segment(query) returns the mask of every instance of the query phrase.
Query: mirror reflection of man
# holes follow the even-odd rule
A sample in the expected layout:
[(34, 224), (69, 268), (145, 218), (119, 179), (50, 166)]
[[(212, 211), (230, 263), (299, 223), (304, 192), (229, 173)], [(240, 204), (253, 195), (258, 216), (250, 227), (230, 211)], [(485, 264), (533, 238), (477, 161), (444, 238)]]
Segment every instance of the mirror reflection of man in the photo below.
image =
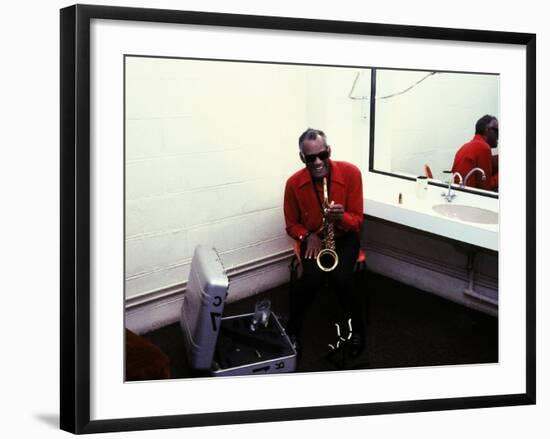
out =
[(459, 148), (455, 155), (452, 172), (457, 172), (464, 178), (474, 168), (481, 168), (485, 174), (485, 178), (483, 181), (481, 172), (475, 172), (464, 182), (465, 186), (495, 191), (498, 190), (498, 156), (493, 156), (491, 150), (498, 146), (499, 133), (498, 122), (496, 117), (489, 115), (485, 115), (476, 122), (475, 129), (475, 134), (472, 140)]
[[(328, 273), (331, 289), (336, 293), (347, 322), (351, 318), (353, 328), (351, 341), (352, 355), (358, 355), (363, 347), (363, 326), (360, 303), (355, 294), (353, 282), (353, 271), (360, 247), (359, 236), (363, 219), (363, 200), (361, 171), (354, 165), (347, 162), (330, 160), (331, 149), (326, 140), (326, 135), (320, 130), (308, 129), (299, 137), (300, 159), (306, 166), (295, 173), (287, 180), (284, 197), (284, 212), (287, 234), (300, 243), (300, 255), (302, 267), (302, 275), (299, 286), (290, 296), (290, 314), (287, 331), (292, 340), (296, 340), (300, 335), (305, 314), (317, 293), (321, 288)], [(339, 261), (335, 269), (327, 273), (323, 272), (317, 264), (316, 258), (323, 246), (322, 236), (323, 206), (323, 180), (326, 176), (328, 184), (328, 200), (330, 204), (326, 211), (327, 219), (334, 224), (335, 248)]]

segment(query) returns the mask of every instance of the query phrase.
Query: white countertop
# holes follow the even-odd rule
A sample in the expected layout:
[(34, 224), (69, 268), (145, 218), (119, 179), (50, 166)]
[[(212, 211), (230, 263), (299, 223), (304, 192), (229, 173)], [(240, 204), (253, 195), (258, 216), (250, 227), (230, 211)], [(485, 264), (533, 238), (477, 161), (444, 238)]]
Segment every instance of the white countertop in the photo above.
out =
[[(448, 189), (428, 184), (427, 199), (418, 199), (416, 193), (416, 182), (369, 172), (364, 191), (364, 213), (368, 215), (421, 230), (496, 251), (499, 251), (499, 225), (468, 222), (438, 214), (431, 207), (437, 204), (448, 203), (440, 194)], [(456, 195), (450, 204), (478, 207), (498, 212), (499, 199), (453, 190)], [(402, 204), (398, 203), (400, 192), (402, 196)]]

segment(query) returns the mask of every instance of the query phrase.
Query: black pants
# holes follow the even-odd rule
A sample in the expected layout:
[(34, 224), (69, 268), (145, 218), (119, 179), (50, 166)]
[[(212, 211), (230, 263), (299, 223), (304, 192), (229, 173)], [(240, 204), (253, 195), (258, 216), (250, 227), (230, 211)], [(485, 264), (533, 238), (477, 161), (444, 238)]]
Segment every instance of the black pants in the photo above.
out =
[(306, 242), (301, 245), (301, 260), (303, 271), (302, 277), (299, 279), (297, 287), (290, 293), (290, 315), (287, 330), (287, 334), (298, 336), (301, 331), (305, 314), (319, 291), (328, 277), (329, 287), (336, 295), (341, 308), (346, 319), (351, 317), (354, 331), (363, 331), (363, 321), (361, 301), (355, 292), (353, 277), (353, 272), (359, 250), (359, 239), (357, 233), (348, 233), (335, 239), (335, 245), (339, 260), (337, 267), (332, 272), (324, 272), (319, 268), (315, 259), (305, 259)]

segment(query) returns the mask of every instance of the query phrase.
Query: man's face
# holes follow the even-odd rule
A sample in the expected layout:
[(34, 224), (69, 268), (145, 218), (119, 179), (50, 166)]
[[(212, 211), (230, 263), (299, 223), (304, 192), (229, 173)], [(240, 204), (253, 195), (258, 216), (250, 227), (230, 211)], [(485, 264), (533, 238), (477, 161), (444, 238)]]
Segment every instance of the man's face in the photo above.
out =
[(328, 162), (330, 154), (330, 147), (326, 146), (322, 137), (318, 136), (315, 140), (305, 140), (302, 147), (303, 159), (301, 160), (305, 161), (306, 166), (314, 179), (320, 179), (327, 176), (329, 171), (329, 164)]
[(498, 120), (494, 119), (487, 125), (486, 132), (486, 136), (487, 142), (490, 146), (492, 148), (496, 148), (498, 145), (499, 132), (498, 129)]

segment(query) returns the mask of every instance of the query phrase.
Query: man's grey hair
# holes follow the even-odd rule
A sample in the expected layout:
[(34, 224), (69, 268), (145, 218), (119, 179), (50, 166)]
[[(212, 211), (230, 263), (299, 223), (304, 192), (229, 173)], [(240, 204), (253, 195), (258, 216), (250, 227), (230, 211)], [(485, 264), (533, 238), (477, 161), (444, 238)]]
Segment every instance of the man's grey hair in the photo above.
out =
[(327, 143), (326, 136), (324, 132), (320, 130), (311, 128), (309, 128), (301, 134), (299, 138), (299, 146), (300, 152), (303, 152), (303, 145), (306, 140), (314, 140), (318, 138), (316, 137), (321, 137), (326, 147)]

